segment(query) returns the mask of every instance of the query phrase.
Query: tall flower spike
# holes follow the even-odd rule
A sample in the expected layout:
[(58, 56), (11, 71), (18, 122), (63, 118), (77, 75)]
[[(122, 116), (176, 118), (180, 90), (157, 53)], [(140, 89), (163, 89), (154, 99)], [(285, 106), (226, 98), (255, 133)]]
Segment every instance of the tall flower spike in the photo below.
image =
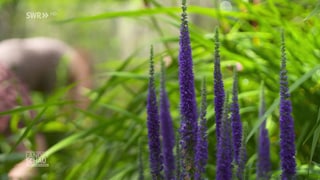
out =
[(201, 179), (201, 175), (205, 172), (205, 167), (207, 163), (208, 157), (208, 149), (207, 130), (206, 110), (207, 106), (206, 99), (206, 81), (204, 77), (202, 84), (201, 97), (200, 120), (200, 123), (198, 129), (197, 136), (197, 140), (195, 162), (196, 169), (195, 174), (195, 180), (199, 180)]
[(181, 120), (180, 129), (181, 147), (182, 169), (183, 175), (182, 175), (184, 179), (192, 179), (194, 172), (194, 167), (195, 151), (197, 136), (197, 107), (195, 97), (193, 66), (188, 26), (187, 15), (186, 8), (187, 10), (186, 0), (182, 0), (182, 22), (180, 30), (180, 38), (179, 61), (179, 73), (180, 95), (180, 108)]
[(292, 109), (291, 102), (289, 98), (290, 94), (289, 95), (288, 85), (286, 65), (285, 42), (284, 38), (284, 34), (282, 31), (281, 58), (280, 81), (280, 149), (280, 153), (282, 172), (281, 176), (282, 180), (290, 180), (295, 178), (296, 169), (295, 152), (295, 146), (294, 121), (291, 115)]
[[(258, 156), (257, 169), (257, 179), (262, 180), (266, 180), (270, 179), (271, 162), (270, 157), (270, 143), (268, 131), (266, 128), (266, 119), (263, 119), (263, 121), (260, 127), (259, 138)], [(262, 118), (265, 112), (265, 108), (264, 89), (264, 84), (262, 83), (261, 85), (260, 100), (259, 119)]]
[(231, 106), (230, 111), (231, 109), (231, 119), (232, 125), (233, 141), (233, 145), (234, 153), (236, 164), (240, 163), (239, 162), (239, 156), (241, 144), (242, 134), (242, 123), (240, 117), (239, 111), (238, 96), (238, 81), (237, 70), (235, 66), (234, 68), (234, 76), (233, 89), (232, 94), (233, 94)]
[(244, 175), (245, 167), (247, 159), (246, 142), (245, 143), (247, 129), (246, 127), (248, 126), (244, 126), (242, 135), (241, 146), (239, 152), (239, 159), (237, 169), (236, 175), (238, 179), (238, 180), (242, 180), (244, 179)]
[(223, 115), (221, 125), (221, 133), (218, 145), (217, 154), (217, 165), (216, 180), (231, 180), (232, 178), (232, 145), (231, 140), (232, 142), (231, 131), (231, 123), (229, 118), (228, 115), (229, 110), (228, 105), (228, 94), (226, 94), (226, 95), (223, 108)]
[(174, 179), (174, 175), (175, 163), (174, 159), (173, 150), (175, 143), (174, 136), (174, 132), (172, 123), (172, 119), (170, 113), (169, 101), (165, 87), (165, 66), (163, 60), (161, 63), (161, 75), (160, 106), (160, 121), (162, 140), (163, 159), (165, 178), (166, 180), (170, 180)]
[(218, 28), (216, 28), (215, 35), (215, 43), (214, 62), (214, 92), (215, 98), (214, 96), (215, 113), (216, 127), (217, 145), (219, 140), (220, 134), (220, 129), (223, 112), (223, 107), (225, 95), (224, 88), (224, 86), (222, 78), (220, 63), (219, 42), (219, 35)]
[(150, 74), (148, 91), (147, 106), (147, 118), (148, 136), (149, 152), (150, 152), (149, 156), (152, 179), (156, 180), (161, 179), (162, 161), (161, 153), (160, 134), (159, 130), (160, 132), (159, 116), (157, 104), (155, 87), (154, 78), (153, 54), (153, 48), (151, 45), (150, 56), (150, 69), (149, 74)]

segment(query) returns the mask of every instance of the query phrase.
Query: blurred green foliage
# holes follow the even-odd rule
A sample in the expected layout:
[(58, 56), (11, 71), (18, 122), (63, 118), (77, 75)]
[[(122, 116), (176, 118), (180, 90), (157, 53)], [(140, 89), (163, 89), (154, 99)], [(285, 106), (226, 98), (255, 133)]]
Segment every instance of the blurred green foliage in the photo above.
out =
[[(38, 131), (45, 133), (48, 139), (50, 147), (46, 153), (49, 168), (40, 168), (40, 179), (137, 179), (139, 174), (138, 166), (139, 150), (141, 148), (145, 179), (150, 179), (147, 144), (146, 113), (145, 109), (148, 78), (148, 50), (151, 43), (155, 45), (156, 69), (159, 73), (160, 59), (167, 60), (167, 86), (175, 128), (179, 129), (179, 93), (177, 65), (180, 17), (180, 2), (172, 1), (165, 3), (156, 0), (114, 1), (78, 1), (80, 0), (43, 2), (34, 0), (30, 1), (20, 1), (16, 15), (20, 15), (24, 18), (26, 11), (40, 11), (57, 12), (56, 16), (49, 21), (42, 22), (36, 21), (26, 22), (25, 35), (42, 35), (58, 37), (87, 48), (93, 53), (96, 61), (96, 88), (89, 93), (92, 103), (87, 110), (75, 109), (71, 116), (55, 104), (63, 100), (65, 88), (58, 90), (49, 101), (43, 101), (35, 95), (35, 109), (39, 112), (45, 108), (41, 123), (28, 125), (31, 132), (27, 139)], [(242, 121), (248, 124), (249, 136), (247, 140), (248, 159), (246, 179), (255, 179), (257, 141), (259, 89), (261, 81), (265, 82), (266, 101), (269, 108), (266, 114), (271, 143), (272, 177), (276, 179), (280, 175), (279, 166), (279, 134), (278, 111), (280, 55), (280, 31), (285, 30), (288, 62), (287, 66), (295, 124), (298, 172), (299, 179), (319, 179), (320, 169), (319, 143), (320, 129), (320, 103), (320, 40), (319, 1), (262, 0), (257, 4), (240, 0), (229, 1), (233, 9), (225, 10), (220, 2), (207, 0), (209, 5), (205, 6), (205, 1), (189, 3), (190, 28), (196, 83), (197, 99), (200, 103), (200, 89), (201, 79), (205, 76), (207, 80), (208, 100), (208, 114), (209, 160), (205, 177), (215, 179), (215, 133), (213, 99), (213, 29), (219, 25), (220, 32), (222, 68), (226, 89), (231, 90), (232, 84), (232, 66), (236, 64), (241, 66), (239, 73), (239, 96)], [(12, 154), (6, 152), (0, 156), (0, 171), (5, 173), (17, 159), (22, 159), (21, 154)], [(138, 25), (148, 30), (136, 31)], [(9, 146), (4, 140), (1, 147)], [(25, 111), (18, 108), (17, 112)], [(1, 5), (7, 1), (1, 1)]]

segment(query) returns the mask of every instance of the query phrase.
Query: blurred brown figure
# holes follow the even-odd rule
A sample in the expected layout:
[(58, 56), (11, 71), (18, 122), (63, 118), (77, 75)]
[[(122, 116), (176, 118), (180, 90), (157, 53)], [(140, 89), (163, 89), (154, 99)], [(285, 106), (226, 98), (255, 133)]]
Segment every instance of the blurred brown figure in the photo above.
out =
[(31, 91), (39, 91), (47, 94), (54, 90), (57, 84), (57, 68), (64, 68), (62, 72), (67, 72), (68, 76), (67, 83), (75, 83), (75, 87), (70, 94), (74, 95), (73, 99), (80, 102), (79, 106), (85, 109), (85, 103), (85, 99), (81, 96), (83, 88), (89, 88), (93, 85), (91, 79), (92, 69), (91, 62), (83, 54), (75, 50), (59, 40), (41, 37), (36, 38), (20, 39), (11, 39), (0, 42), (0, 64), (13, 72), (27, 87)]
[[(75, 84), (74, 88), (70, 90), (70, 98), (75, 101), (77, 106), (81, 108), (86, 108), (89, 102), (88, 99), (83, 96), (83, 88), (92, 88), (92, 64), (88, 57), (84, 54), (70, 47), (59, 40), (41, 37), (36, 38), (20, 39), (11, 39), (0, 42), (0, 96), (4, 96), (0, 104), (0, 112), (9, 110), (15, 106), (20, 105), (30, 105), (31, 101), (27, 91), (39, 91), (45, 95), (53, 91), (58, 84), (59, 84), (57, 74), (59, 70), (66, 72), (67, 78), (65, 82), (69, 84)], [(14, 179), (19, 178), (26, 179), (34, 174), (35, 169), (28, 167), (25, 161), (22, 161), (9, 172), (9, 178)], [(0, 119), (0, 133), (6, 135), (10, 134), (9, 127), (9, 116), (2, 116)], [(41, 151), (45, 150), (46, 146), (43, 136), (37, 134), (36, 141), (38, 143), (38, 150)], [(19, 105), (17, 100), (18, 98), (22, 99)], [(22, 147), (19, 151), (26, 151), (26, 149)]]

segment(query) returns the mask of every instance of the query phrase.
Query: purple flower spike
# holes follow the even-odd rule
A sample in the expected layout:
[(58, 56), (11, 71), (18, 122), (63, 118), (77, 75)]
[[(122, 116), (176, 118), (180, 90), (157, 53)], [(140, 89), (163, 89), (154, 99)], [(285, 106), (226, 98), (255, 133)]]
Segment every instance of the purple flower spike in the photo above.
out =
[(195, 158), (196, 167), (195, 176), (195, 180), (201, 180), (201, 174), (205, 172), (205, 167), (207, 163), (208, 157), (208, 147), (207, 132), (206, 107), (207, 109), (206, 96), (206, 82), (204, 78), (202, 83), (201, 100), (200, 119), (200, 124), (198, 128), (197, 137), (196, 155)]
[(295, 178), (296, 169), (295, 152), (295, 146), (294, 121), (291, 115), (292, 109), (291, 102), (289, 98), (290, 94), (289, 95), (286, 64), (285, 44), (284, 35), (282, 31), (282, 40), (281, 51), (282, 55), (281, 58), (280, 81), (280, 149), (280, 153), (282, 172), (281, 176), (282, 180), (290, 180)]
[(244, 178), (245, 164), (246, 166), (247, 158), (246, 144), (245, 142), (247, 129), (245, 125), (245, 129), (244, 127), (242, 135), (241, 146), (239, 152), (239, 159), (236, 175), (238, 179), (239, 180), (243, 180)]
[(161, 179), (162, 161), (161, 153), (160, 134), (159, 116), (157, 104), (155, 87), (154, 80), (154, 76), (153, 55), (153, 47), (151, 47), (150, 58), (150, 70), (149, 72), (150, 74), (148, 91), (147, 106), (147, 119), (148, 135), (148, 139), (150, 155), (149, 156), (151, 173), (154, 180)]
[(194, 80), (193, 69), (192, 56), (190, 42), (186, 9), (187, 9), (186, 2), (187, 1), (183, 0), (182, 3), (182, 22), (180, 30), (180, 38), (179, 61), (179, 73), (180, 95), (180, 110), (181, 118), (180, 133), (181, 141), (180, 139), (181, 149), (182, 167), (183, 179), (192, 179), (194, 172), (194, 167), (195, 151), (197, 136), (197, 107), (195, 97)]
[(168, 98), (167, 93), (165, 89), (165, 69), (163, 61), (161, 64), (161, 81), (160, 102), (160, 120), (161, 130), (163, 150), (164, 169), (165, 177), (166, 180), (170, 180), (174, 179), (175, 159), (174, 161), (173, 149), (175, 144), (174, 133), (172, 122), (172, 119), (170, 113), (170, 107)]
[(232, 94), (233, 94), (231, 106), (230, 108), (231, 112), (232, 131), (233, 137), (233, 143), (234, 153), (236, 164), (240, 163), (239, 162), (239, 156), (241, 144), (242, 134), (242, 123), (240, 117), (239, 111), (238, 96), (238, 79), (236, 67), (234, 67), (234, 76), (233, 89)]
[(221, 133), (218, 145), (217, 154), (217, 167), (216, 180), (231, 180), (232, 178), (232, 148), (231, 125), (230, 118), (229, 120), (228, 113), (229, 110), (228, 105), (228, 94), (226, 94), (225, 101), (224, 100), (223, 115), (221, 125)]
[(217, 145), (219, 140), (220, 134), (220, 130), (221, 122), (223, 114), (223, 107), (225, 95), (224, 88), (220, 66), (219, 42), (219, 34), (218, 29), (217, 27), (215, 34), (215, 43), (214, 62), (214, 95), (215, 95), (214, 99), (215, 111), (216, 129)]
[[(270, 143), (268, 131), (266, 128), (266, 119), (264, 119), (260, 127), (259, 142), (258, 156), (257, 169), (257, 179), (262, 180), (266, 180), (270, 179), (271, 162), (270, 157)], [(259, 119), (260, 117), (261, 119), (265, 112), (265, 107), (264, 92), (264, 88), (262, 83), (262, 85), (260, 97), (260, 101)]]

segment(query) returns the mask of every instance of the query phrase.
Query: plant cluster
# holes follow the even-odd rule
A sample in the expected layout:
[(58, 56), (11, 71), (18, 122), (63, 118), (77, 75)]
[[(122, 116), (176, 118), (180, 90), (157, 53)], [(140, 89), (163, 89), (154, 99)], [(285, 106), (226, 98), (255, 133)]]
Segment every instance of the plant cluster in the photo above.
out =
[[(153, 52), (153, 48), (151, 51), (149, 87), (147, 112), (148, 118), (148, 129), (150, 160), (150, 168), (153, 179), (185, 179), (183, 180), (194, 179), (199, 180), (204, 178), (204, 173), (208, 158), (208, 147), (206, 117), (207, 110), (205, 80), (203, 80), (200, 111), (198, 114), (195, 93), (193, 66), (187, 17), (187, 11), (186, 1), (182, 0), (182, 9), (180, 35), (179, 68), (180, 104), (180, 116), (179, 143), (177, 149), (176, 160), (179, 168), (174, 175), (175, 163), (173, 152), (174, 144), (174, 130), (172, 126), (172, 121), (169, 109), (169, 102), (165, 87), (165, 78), (164, 65), (162, 65), (161, 75), (160, 106), (160, 113), (158, 111), (154, 81)], [(246, 142), (246, 133), (243, 127), (239, 111), (238, 94), (238, 78), (236, 66), (234, 69), (233, 83), (231, 103), (229, 103), (229, 93), (225, 91), (220, 64), (219, 43), (218, 28), (215, 35), (214, 70), (214, 98), (216, 133), (217, 142), (216, 145), (216, 180), (244, 179), (245, 166), (247, 161)], [(289, 94), (287, 75), (284, 33), (282, 32), (280, 81), (280, 155), (282, 171), (281, 179), (286, 180), (290, 180), (295, 178), (296, 169), (295, 154), (295, 146), (294, 123), (291, 115), (292, 109)], [(260, 99), (261, 103), (259, 116), (262, 120), (260, 126), (257, 171), (257, 179), (269, 179), (271, 170), (270, 153), (270, 144), (268, 134), (266, 127), (266, 120), (262, 119), (265, 112), (264, 90), (262, 85)], [(161, 172), (163, 167), (164, 171), (164, 177)]]

